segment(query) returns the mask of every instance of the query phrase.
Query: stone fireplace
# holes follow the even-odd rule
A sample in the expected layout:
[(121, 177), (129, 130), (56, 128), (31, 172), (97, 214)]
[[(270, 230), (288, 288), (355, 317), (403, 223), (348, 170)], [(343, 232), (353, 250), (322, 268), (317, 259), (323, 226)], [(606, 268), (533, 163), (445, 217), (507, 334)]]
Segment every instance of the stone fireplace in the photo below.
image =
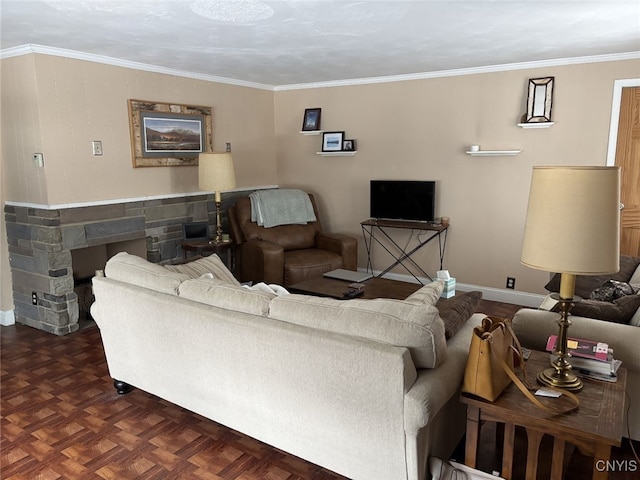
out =
[[(6, 204), (4, 209), (8, 241), (16, 321), (58, 335), (63, 335), (79, 330), (79, 312), (78, 283), (89, 283), (93, 271), (103, 268), (107, 259), (122, 250), (142, 256), (156, 263), (164, 263), (182, 258), (181, 243), (183, 239), (182, 224), (197, 221), (208, 221), (211, 226), (215, 225), (215, 205), (213, 195), (193, 195), (87, 206), (63, 208), (42, 208)], [(223, 193), (223, 229), (226, 222), (226, 210), (241, 196), (246, 196), (249, 192)]]

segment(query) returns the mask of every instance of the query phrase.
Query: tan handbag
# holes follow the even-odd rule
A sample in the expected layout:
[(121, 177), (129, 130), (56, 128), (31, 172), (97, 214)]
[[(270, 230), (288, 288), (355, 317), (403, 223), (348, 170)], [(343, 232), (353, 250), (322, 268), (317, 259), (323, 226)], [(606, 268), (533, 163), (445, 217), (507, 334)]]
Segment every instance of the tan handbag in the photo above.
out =
[[(512, 328), (510, 320), (493, 317), (484, 317), (481, 326), (474, 328), (465, 373), (462, 391), (475, 395), (491, 402), (495, 401), (508, 385), (513, 381), (525, 396), (539, 408), (554, 414), (569, 412), (579, 406), (579, 400), (576, 395), (568, 391), (551, 387), (545, 387), (567, 396), (574, 405), (567, 408), (559, 409), (549, 407), (538, 400), (531, 392), (535, 387), (528, 387), (521, 346)], [(521, 368), (524, 382), (520, 380), (514, 371), (514, 357)]]
[(462, 391), (493, 402), (512, 381), (499, 360), (502, 360), (509, 370), (514, 371), (514, 336), (511, 328), (507, 328), (509, 320), (492, 317), (485, 317), (480, 326), (474, 328), (465, 373)]

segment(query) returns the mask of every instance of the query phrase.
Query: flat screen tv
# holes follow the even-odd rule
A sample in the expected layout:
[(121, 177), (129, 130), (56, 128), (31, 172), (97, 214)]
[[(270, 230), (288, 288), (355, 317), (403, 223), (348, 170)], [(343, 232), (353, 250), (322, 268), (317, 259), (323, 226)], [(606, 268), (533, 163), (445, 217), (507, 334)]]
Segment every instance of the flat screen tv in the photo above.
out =
[(435, 181), (378, 180), (370, 180), (370, 217), (378, 219), (388, 219), (433, 222), (435, 218)]

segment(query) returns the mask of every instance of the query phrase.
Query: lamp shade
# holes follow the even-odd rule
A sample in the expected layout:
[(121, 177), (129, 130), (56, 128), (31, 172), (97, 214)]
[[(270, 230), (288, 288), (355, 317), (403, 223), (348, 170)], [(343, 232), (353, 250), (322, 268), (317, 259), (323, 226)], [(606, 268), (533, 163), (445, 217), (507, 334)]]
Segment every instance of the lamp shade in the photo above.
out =
[(620, 167), (574, 166), (562, 167), (542, 166), (533, 168), (521, 259), (522, 264), (535, 269), (577, 275), (593, 275), (618, 272), (619, 268), (620, 244)]
[(199, 156), (199, 188), (202, 190), (217, 192), (233, 189), (236, 185), (234, 165), (231, 154), (224, 152), (212, 152), (210, 153), (201, 153)]

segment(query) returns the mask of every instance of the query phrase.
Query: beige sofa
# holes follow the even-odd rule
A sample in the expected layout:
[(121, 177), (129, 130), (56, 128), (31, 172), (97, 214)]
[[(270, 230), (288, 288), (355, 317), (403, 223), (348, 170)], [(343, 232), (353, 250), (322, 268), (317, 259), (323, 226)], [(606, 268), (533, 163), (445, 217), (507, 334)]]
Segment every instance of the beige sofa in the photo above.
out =
[(302, 458), (353, 479), (379, 480), (427, 479), (426, 465), (429, 454), (447, 458), (464, 434), (465, 410), (458, 397), (473, 327), (478, 324), (482, 315), (474, 314), (449, 340), (445, 340), (443, 323), (434, 305), (443, 287), (437, 282), (424, 287), (404, 301), (387, 299), (342, 301), (298, 295), (276, 295), (239, 286), (215, 255), (182, 266), (164, 267), (122, 252), (108, 261), (103, 275), (96, 275), (93, 284), (96, 301), (90, 310), (101, 332), (109, 370), (122, 393), (129, 384)]

